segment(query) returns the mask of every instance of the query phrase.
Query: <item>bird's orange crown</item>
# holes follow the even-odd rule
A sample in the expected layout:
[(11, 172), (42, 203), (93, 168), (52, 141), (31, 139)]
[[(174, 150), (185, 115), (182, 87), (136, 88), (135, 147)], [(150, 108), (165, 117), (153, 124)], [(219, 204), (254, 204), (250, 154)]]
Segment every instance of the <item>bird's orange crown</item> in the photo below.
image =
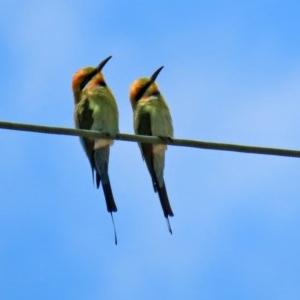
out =
[(148, 85), (150, 80), (149, 78), (142, 78), (135, 80), (132, 84), (129, 92), (130, 96), (130, 100), (133, 108), (134, 108), (138, 101), (143, 98), (156, 94), (159, 92), (157, 83), (156, 82), (152, 82), (149, 87)]
[(143, 98), (159, 94), (158, 86), (155, 82), (156, 78), (163, 68), (163, 66), (162, 66), (156, 70), (152, 75), (150, 78), (141, 78), (133, 82), (132, 86), (131, 84), (129, 95), (130, 93), (130, 99), (132, 106), (133, 110), (134, 109), (138, 101)]
[[(112, 57), (113, 56), (109, 56), (102, 61), (100, 63), (96, 68), (92, 67), (88, 67), (78, 70), (74, 75), (72, 81), (72, 86), (74, 97), (75, 104), (79, 103), (80, 101), (80, 96), (82, 91), (87, 85), (89, 83), (97, 85), (106, 85), (104, 81), (103, 74), (102, 76), (101, 71), (106, 64)], [(92, 78), (93, 82), (91, 83)]]
[(76, 104), (80, 101), (80, 94), (85, 87), (88, 83), (95, 75), (97, 73), (97, 69), (93, 67), (86, 67), (77, 71), (74, 75), (72, 79), (72, 88), (74, 96), (74, 100)]

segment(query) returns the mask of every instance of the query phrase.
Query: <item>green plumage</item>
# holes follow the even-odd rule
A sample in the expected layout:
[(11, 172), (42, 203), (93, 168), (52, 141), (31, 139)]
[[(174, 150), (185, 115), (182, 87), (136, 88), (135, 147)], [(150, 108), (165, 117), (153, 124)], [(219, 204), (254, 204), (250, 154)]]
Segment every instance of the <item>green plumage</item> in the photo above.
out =
[[(149, 79), (143, 78), (142, 79), (135, 81), (131, 89), (131, 102), (134, 113), (134, 129), (136, 134), (143, 135), (157, 136), (167, 138), (173, 138), (173, 129), (172, 120), (169, 109), (163, 97), (158, 90), (157, 85)], [(167, 220), (170, 233), (172, 232), (169, 222), (168, 217), (174, 215), (170, 204), (163, 176), (165, 161), (165, 154), (166, 146), (162, 144), (159, 145), (146, 143), (140, 143), (139, 145), (143, 157), (145, 161), (153, 183), (154, 191), (158, 193), (163, 212)]]
[[(96, 75), (92, 82), (82, 91), (79, 103), (75, 106), (75, 124), (77, 128), (88, 130), (94, 130), (104, 132), (113, 136), (117, 134), (119, 130), (118, 125), (118, 110), (116, 102), (112, 93), (105, 85), (101, 85), (103, 78)], [(96, 173), (96, 184), (98, 188), (101, 182), (104, 191), (108, 212), (118, 211), (113, 197), (108, 174), (109, 152), (109, 147), (112, 142), (110, 139), (98, 139), (80, 138), (83, 147), (89, 160), (93, 173)]]

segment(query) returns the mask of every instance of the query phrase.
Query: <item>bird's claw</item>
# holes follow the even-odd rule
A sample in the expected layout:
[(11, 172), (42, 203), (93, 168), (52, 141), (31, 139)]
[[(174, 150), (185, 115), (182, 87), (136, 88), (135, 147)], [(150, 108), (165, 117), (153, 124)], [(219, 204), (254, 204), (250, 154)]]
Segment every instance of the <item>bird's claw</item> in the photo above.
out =
[(165, 144), (169, 144), (173, 142), (173, 138), (169, 136), (158, 136)]
[(112, 138), (111, 134), (106, 132), (103, 133), (105, 138)]

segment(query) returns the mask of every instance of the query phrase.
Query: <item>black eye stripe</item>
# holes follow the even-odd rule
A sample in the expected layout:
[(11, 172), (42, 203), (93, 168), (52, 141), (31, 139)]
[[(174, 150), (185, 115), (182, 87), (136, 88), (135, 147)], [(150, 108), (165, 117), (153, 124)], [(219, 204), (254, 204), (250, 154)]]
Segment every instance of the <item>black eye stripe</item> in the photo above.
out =
[(152, 93), (151, 96), (159, 96), (160, 94), (160, 92), (158, 91), (156, 91)]
[(149, 87), (152, 83), (150, 80), (144, 84), (136, 95), (134, 99), (136, 101), (138, 101), (145, 93)]
[(86, 76), (80, 85), (80, 89), (83, 90), (88, 83), (94, 76), (97, 72), (97, 70), (94, 71), (90, 73), (90, 74)]

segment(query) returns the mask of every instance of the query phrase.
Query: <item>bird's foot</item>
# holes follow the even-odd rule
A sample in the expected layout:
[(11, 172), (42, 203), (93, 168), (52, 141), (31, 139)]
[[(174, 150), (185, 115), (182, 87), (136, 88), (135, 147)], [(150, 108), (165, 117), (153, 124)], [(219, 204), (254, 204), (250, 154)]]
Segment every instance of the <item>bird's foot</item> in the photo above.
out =
[(111, 139), (112, 138), (111, 134), (107, 132), (103, 132), (103, 134), (104, 136), (102, 137), (107, 138)]
[(173, 142), (173, 138), (169, 136), (157, 136), (166, 144), (174, 143)]

